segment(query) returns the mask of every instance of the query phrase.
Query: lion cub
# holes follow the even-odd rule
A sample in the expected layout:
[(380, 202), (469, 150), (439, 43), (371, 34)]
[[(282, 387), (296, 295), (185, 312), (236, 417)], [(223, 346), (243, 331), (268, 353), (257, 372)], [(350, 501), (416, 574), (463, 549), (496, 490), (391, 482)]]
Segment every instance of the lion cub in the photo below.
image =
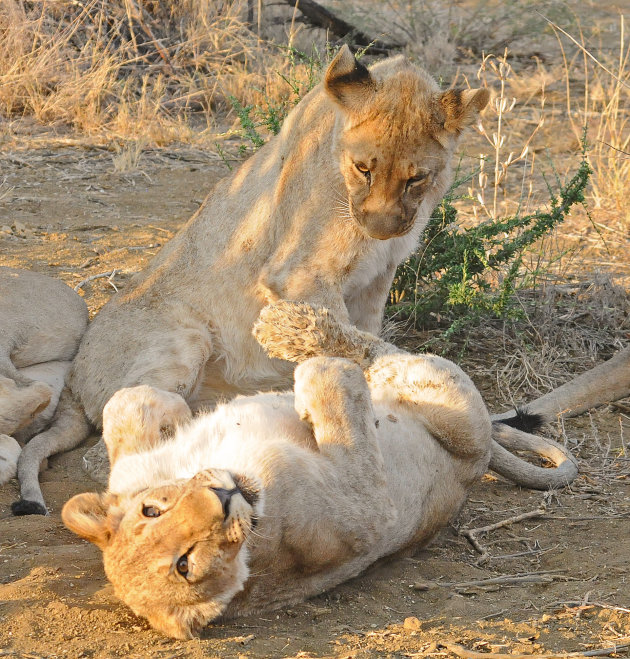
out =
[(451, 161), (465, 129), (474, 123), (489, 100), (489, 90), (442, 90), (424, 70), (402, 57), (387, 58), (367, 68), (344, 46), (329, 66), (322, 81), (288, 115), (279, 134), (247, 160), (238, 171), (217, 184), (193, 218), (97, 315), (83, 340), (69, 379), (80, 412), (99, 428), (104, 407), (117, 390), (144, 384), (180, 394), (195, 411), (239, 394), (290, 387), (294, 365), (268, 357), (250, 334), (263, 305), (282, 299), (300, 300), (330, 309), (341, 320), (376, 334), (380, 331), (385, 302), (397, 265), (414, 250), (433, 210), (452, 182)]
[[(15, 504), (13, 510), (15, 514), (46, 513), (37, 482), (37, 476), (41, 461), (64, 448), (63, 443), (52, 441), (46, 433), (42, 433), (53, 420), (63, 390), (65, 376), (87, 325), (88, 311), (83, 299), (62, 282), (34, 272), (0, 266), (0, 486), (16, 475), (19, 465), (20, 479), (28, 482), (33, 475), (36, 489), (27, 493), (28, 505)], [(23, 452), (16, 438), (22, 441), (31, 440)]]
[[(361, 355), (365, 369), (343, 358), (313, 357), (297, 367), (293, 392), (240, 397), (189, 423), (189, 409), (181, 396), (144, 385), (118, 391), (104, 408), (103, 433), (112, 466), (107, 493), (78, 494), (65, 505), (61, 516), (68, 528), (102, 548), (105, 571), (120, 598), (159, 631), (176, 638), (190, 638), (219, 615), (242, 615), (299, 601), (353, 577), (381, 557), (426, 545), (460, 508), (470, 487), (485, 472), (490, 459), (492, 424), (478, 390), (457, 365), (433, 355), (413, 356), (349, 326), (338, 326), (335, 336), (364, 346)], [(306, 308), (283, 305), (268, 308), (256, 331), (260, 339), (272, 334), (277, 345), (284, 326), (290, 343), (295, 319)], [(161, 440), (161, 428), (177, 425), (180, 419), (184, 424), (171, 440)], [(332, 316), (326, 316), (329, 329), (334, 323)]]

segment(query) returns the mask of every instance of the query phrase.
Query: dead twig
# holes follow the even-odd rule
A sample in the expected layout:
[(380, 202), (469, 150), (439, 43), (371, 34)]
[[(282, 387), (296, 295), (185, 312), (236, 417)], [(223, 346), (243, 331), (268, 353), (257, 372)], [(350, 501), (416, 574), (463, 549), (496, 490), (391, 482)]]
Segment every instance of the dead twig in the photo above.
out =
[(557, 571), (545, 571), (543, 572), (521, 573), (514, 575), (507, 575), (463, 582), (436, 582), (436, 584), (442, 587), (446, 587), (456, 589), (478, 586), (493, 585), (499, 584), (504, 585), (508, 584), (531, 583), (550, 583), (563, 575), (554, 574)]
[(112, 280), (115, 275), (121, 272), (121, 269), (115, 269), (110, 272), (96, 274), (89, 277), (85, 279), (80, 282), (74, 287), (74, 291), (77, 292), (87, 283), (94, 280), (103, 278), (107, 279), (109, 284), (113, 287), (116, 292), (119, 292)]
[(605, 656), (622, 651), (630, 647), (630, 637), (617, 639), (623, 644), (616, 643), (611, 646), (590, 650), (585, 650), (576, 652), (560, 653), (538, 654), (509, 654), (478, 652), (472, 651), (458, 644), (445, 641), (437, 644), (444, 647), (458, 656), (464, 659), (564, 659), (570, 657), (582, 657)]
[(477, 552), (481, 555), (477, 562), (480, 563), (486, 561), (489, 555), (489, 550), (479, 542), (478, 536), (515, 523), (528, 519), (539, 517), (545, 514), (547, 510), (546, 504), (543, 502), (537, 509), (508, 518), (487, 526), (471, 529), (463, 529), (459, 531), (459, 534), (465, 537)]
[(526, 551), (511, 553), (513, 554), (506, 554), (494, 556), (488, 556), (486, 560), (506, 560), (532, 555), (541, 555), (554, 550), (560, 546), (558, 545), (545, 549), (541, 548), (536, 540), (535, 547)]

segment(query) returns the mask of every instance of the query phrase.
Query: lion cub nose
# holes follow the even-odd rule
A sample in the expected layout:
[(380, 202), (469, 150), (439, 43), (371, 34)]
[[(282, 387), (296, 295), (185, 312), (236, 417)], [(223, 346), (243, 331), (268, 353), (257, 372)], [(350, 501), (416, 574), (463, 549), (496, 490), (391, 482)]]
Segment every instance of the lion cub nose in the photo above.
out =
[(231, 489), (211, 487), (210, 488), (218, 497), (221, 503), (223, 510), (224, 516), (226, 520), (230, 513), (230, 505), (232, 496), (240, 492), (237, 487)]

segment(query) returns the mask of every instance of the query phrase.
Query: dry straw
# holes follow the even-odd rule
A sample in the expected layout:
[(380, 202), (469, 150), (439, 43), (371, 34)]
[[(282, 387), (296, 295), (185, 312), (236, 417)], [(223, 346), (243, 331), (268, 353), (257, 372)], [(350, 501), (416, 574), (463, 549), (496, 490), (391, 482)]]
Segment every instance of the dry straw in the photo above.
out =
[[(158, 2), (99, 0), (24, 3), (17, 0), (4, 0), (0, 5), (0, 116), (13, 119), (29, 116), (41, 124), (65, 125), (84, 134), (111, 133), (124, 137), (142, 136), (159, 145), (175, 141), (190, 141), (214, 124), (216, 110), (229, 110), (228, 96), (235, 95), (245, 104), (278, 94), (283, 84), (276, 72), (287, 65), (281, 51), (260, 41), (244, 22), (244, 2), (205, 0), (162, 0)], [(196, 118), (193, 126), (188, 118), (194, 109)]]

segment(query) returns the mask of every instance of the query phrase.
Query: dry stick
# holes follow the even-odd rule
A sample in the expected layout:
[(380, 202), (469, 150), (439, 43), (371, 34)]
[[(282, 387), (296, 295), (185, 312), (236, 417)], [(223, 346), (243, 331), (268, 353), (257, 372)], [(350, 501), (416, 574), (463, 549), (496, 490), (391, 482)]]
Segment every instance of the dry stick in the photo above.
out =
[(571, 657), (582, 657), (605, 656), (622, 651), (630, 647), (630, 637), (618, 639), (624, 644), (619, 645), (615, 644), (611, 647), (601, 648), (593, 650), (564, 653), (538, 654), (508, 654), (479, 652), (471, 651), (458, 644), (445, 641), (437, 644), (446, 648), (463, 659), (563, 659)]
[(377, 38), (372, 38), (351, 24), (335, 15), (329, 10), (313, 0), (286, 0), (287, 4), (298, 9), (312, 24), (331, 31), (335, 35), (342, 38), (351, 35), (353, 41), (357, 44), (364, 47), (377, 54), (387, 53), (391, 50), (402, 48), (403, 44), (393, 43), (387, 43)]
[(121, 269), (115, 269), (110, 272), (96, 274), (89, 277), (85, 279), (80, 282), (74, 287), (74, 291), (77, 292), (87, 283), (94, 280), (102, 278), (107, 278), (110, 284), (116, 291), (118, 290), (111, 280), (117, 274), (121, 272)]
[(477, 562), (485, 561), (490, 551), (480, 543), (477, 537), (480, 534), (489, 532), (524, 520), (542, 516), (546, 511), (546, 506), (543, 502), (538, 509), (517, 515), (487, 526), (473, 529), (464, 529), (459, 531), (459, 534), (464, 536), (470, 543), (477, 552), (481, 555)]
[(530, 583), (550, 583), (556, 579), (560, 578), (562, 575), (553, 574), (557, 571), (544, 571), (542, 572), (536, 572), (513, 575), (504, 575), (502, 576), (456, 583), (454, 582), (435, 582), (438, 586), (451, 588), (455, 589), (475, 586), (494, 585), (499, 584), (503, 585), (507, 584)]

